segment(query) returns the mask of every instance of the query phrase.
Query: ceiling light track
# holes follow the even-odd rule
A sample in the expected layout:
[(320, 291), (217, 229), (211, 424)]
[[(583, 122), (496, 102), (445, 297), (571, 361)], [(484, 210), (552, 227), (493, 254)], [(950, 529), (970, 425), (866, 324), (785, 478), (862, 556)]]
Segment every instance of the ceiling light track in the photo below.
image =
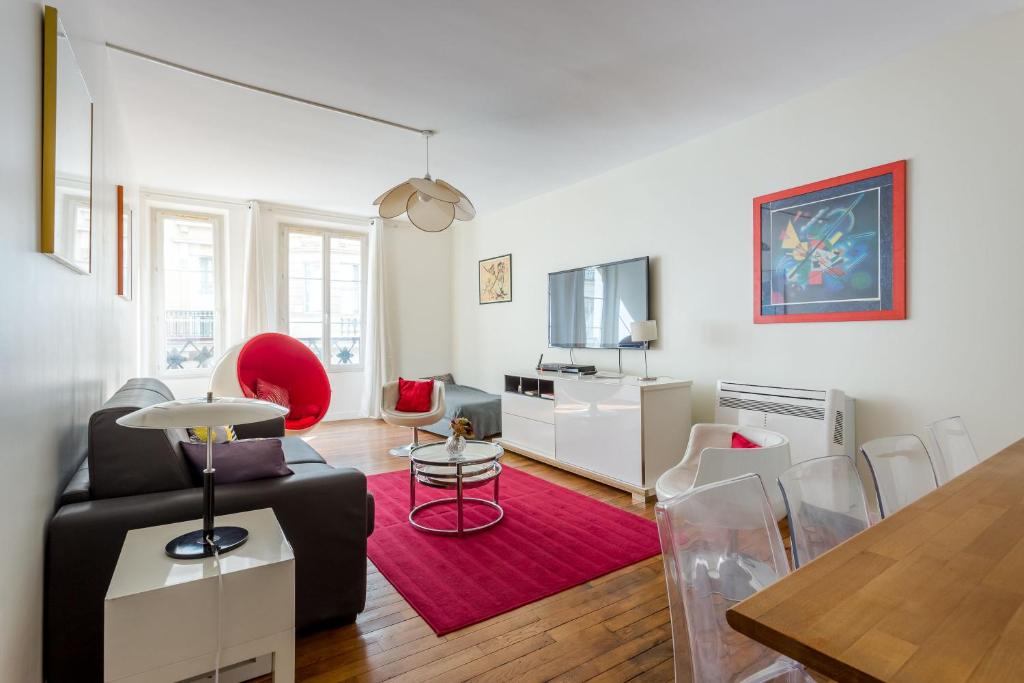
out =
[(107, 42), (105, 46), (109, 49), (145, 61), (228, 85), (276, 97), (308, 106), (423, 135), (426, 149), (426, 172), (423, 178), (411, 178), (387, 191), (374, 202), (382, 218), (390, 219), (405, 214), (413, 225), (426, 232), (439, 232), (445, 230), (456, 220), (468, 221), (475, 217), (476, 211), (469, 199), (453, 186), (440, 179), (434, 180), (429, 173), (429, 138), (434, 134), (433, 130), (423, 129), (258, 86), (207, 72)]
[(118, 45), (107, 42), (105, 46), (110, 49), (149, 62), (204, 78), (255, 92), (273, 96), (283, 99), (328, 111), (420, 134), (429, 135), (435, 131), (427, 129), (422, 129), (355, 111), (345, 109), (309, 99), (296, 96), (221, 76), (190, 67)]

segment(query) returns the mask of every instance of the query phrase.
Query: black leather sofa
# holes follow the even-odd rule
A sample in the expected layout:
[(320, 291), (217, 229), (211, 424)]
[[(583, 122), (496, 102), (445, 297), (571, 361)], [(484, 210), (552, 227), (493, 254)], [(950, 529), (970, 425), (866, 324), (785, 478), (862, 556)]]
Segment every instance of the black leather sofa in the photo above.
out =
[[(131, 379), (89, 419), (88, 454), (58, 500), (58, 507), (48, 526), (45, 566), (45, 677), (51, 683), (102, 681), (104, 599), (127, 530), (200, 518), (202, 507), (202, 489), (193, 481), (178, 442), (188, 438), (183, 430), (125, 429), (114, 422), (117, 418), (142, 407), (174, 399), (170, 390), (158, 379)], [(354, 468), (333, 468), (300, 437), (284, 437), (283, 419), (237, 426), (238, 438), (281, 437), (286, 459), (294, 475), (217, 487), (216, 514), (223, 514), (272, 507), (294, 550), (296, 561), (296, 627), (301, 628), (351, 621), (366, 605), (366, 540), (373, 528), (374, 511), (372, 495), (367, 492), (365, 475)]]

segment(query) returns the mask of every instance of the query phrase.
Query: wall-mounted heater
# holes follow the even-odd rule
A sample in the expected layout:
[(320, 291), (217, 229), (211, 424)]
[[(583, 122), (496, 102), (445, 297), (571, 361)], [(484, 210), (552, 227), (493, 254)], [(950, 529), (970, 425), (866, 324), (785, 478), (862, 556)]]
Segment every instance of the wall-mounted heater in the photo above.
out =
[(820, 390), (719, 381), (716, 393), (715, 422), (722, 423), (758, 426), (784, 434), (790, 439), (791, 455), (793, 463), (828, 455), (846, 455), (853, 458), (855, 454), (854, 421), (854, 400), (837, 389)]

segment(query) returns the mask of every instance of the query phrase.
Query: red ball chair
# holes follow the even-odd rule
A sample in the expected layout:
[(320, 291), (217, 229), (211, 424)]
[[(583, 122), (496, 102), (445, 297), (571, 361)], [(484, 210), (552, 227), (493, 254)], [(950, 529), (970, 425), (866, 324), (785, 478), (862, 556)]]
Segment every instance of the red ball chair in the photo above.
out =
[(328, 376), (320, 359), (303, 343), (288, 335), (276, 333), (264, 333), (253, 337), (243, 344), (238, 354), (237, 365), (237, 378), (243, 394), (250, 397), (255, 397), (257, 378), (278, 386), (288, 391), (290, 411), (285, 418), (285, 428), (289, 430), (305, 430), (317, 424), (325, 415), (330, 405), (331, 388)]

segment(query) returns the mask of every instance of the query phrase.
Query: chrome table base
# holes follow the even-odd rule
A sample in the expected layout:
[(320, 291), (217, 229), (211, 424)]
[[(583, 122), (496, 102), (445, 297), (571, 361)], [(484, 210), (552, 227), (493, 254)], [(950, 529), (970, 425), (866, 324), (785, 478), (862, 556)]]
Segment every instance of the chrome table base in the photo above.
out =
[[(412, 508), (409, 514), (409, 520), (411, 525), (418, 530), (428, 533), (439, 535), (461, 536), (486, 530), (498, 524), (503, 518), (505, 510), (498, 504), (497, 499), (493, 501), (474, 497), (447, 497), (426, 502)], [(458, 519), (457, 528), (449, 529), (427, 526), (416, 521), (415, 515), (426, 508), (437, 505), (454, 503), (457, 507)], [(498, 511), (498, 516), (493, 520), (481, 525), (465, 528), (463, 520), (463, 508), (466, 503), (481, 504), (490, 507)]]
[[(410, 509), (408, 520), (415, 529), (427, 533), (450, 536), (462, 536), (487, 530), (501, 522), (505, 513), (499, 502), (499, 480), (502, 468), (498, 460), (503, 452), (498, 446), (493, 456), (463, 458), (459, 455), (445, 458), (431, 457), (418, 457), (416, 451), (427, 447), (422, 446), (413, 450), (410, 456)], [(424, 510), (445, 505), (455, 505), (457, 519), (456, 528), (444, 528), (423, 523), (416, 518)], [(466, 527), (464, 520), (464, 509), (467, 504), (485, 506), (497, 511), (497, 517), (483, 524)], [(439, 489), (454, 490), (456, 495), (416, 504), (416, 488), (418, 484)], [(466, 489), (482, 487), (493, 481), (493, 500), (463, 495)], [(435, 450), (444, 444), (428, 444)]]

